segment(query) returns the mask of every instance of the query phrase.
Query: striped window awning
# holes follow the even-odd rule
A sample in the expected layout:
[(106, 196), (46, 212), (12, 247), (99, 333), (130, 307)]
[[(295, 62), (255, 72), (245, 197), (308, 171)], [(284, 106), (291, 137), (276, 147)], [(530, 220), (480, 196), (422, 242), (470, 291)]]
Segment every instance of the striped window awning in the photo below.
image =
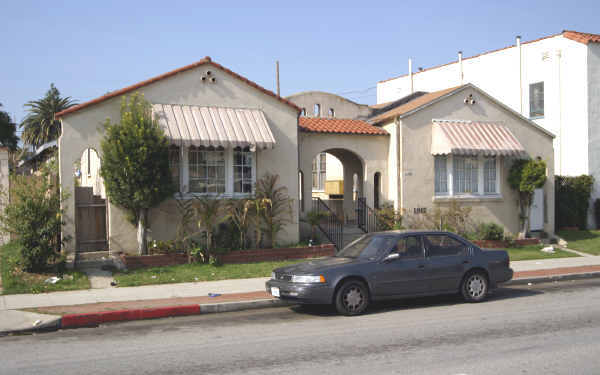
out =
[(260, 109), (248, 109), (166, 104), (152, 104), (153, 114), (160, 124), (171, 143), (182, 146), (195, 146), (232, 148), (237, 147), (249, 147), (259, 149), (274, 148), (275, 140), (264, 114)]
[(508, 128), (500, 123), (492, 122), (457, 121), (447, 120), (434, 120), (432, 126), (432, 146), (431, 153), (434, 155), (445, 155), (449, 154), (466, 155), (475, 155), (523, 157), (527, 155), (525, 150), (517, 139)]

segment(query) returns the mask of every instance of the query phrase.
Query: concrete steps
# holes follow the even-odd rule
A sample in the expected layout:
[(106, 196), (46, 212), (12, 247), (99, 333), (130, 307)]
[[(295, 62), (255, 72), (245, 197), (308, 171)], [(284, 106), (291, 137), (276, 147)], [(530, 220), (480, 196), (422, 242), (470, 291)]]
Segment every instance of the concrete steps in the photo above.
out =
[(342, 240), (343, 246), (341, 247), (344, 247), (353, 241), (365, 234), (362, 230), (355, 225), (345, 225), (343, 231), (343, 242)]

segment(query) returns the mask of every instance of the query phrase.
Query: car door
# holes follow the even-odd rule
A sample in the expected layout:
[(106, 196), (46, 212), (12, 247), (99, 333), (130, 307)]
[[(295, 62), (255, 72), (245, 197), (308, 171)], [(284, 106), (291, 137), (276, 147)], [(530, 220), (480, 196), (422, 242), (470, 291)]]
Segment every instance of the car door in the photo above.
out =
[(467, 253), (467, 245), (455, 238), (447, 234), (428, 234), (423, 236), (423, 241), (425, 249), (427, 266), (426, 271), (430, 292), (434, 293), (438, 292), (457, 291), (468, 262)]
[(410, 295), (426, 293), (427, 289), (426, 270), (423, 245), (420, 236), (411, 235), (399, 237), (396, 243), (387, 255), (397, 254), (397, 257), (384, 260), (378, 263), (375, 275), (376, 282), (375, 293), (376, 295), (385, 297)]

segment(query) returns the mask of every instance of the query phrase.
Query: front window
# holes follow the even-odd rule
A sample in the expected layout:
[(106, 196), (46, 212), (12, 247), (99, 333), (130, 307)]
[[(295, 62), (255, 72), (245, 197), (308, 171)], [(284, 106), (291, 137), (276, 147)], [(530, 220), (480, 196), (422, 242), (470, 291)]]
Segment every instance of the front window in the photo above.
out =
[(491, 156), (469, 156), (447, 155), (434, 156), (434, 194), (437, 196), (498, 196), (500, 193), (500, 161), (499, 157)]
[(221, 149), (194, 148), (189, 149), (188, 157), (189, 169), (189, 191), (195, 193), (210, 193), (219, 194), (225, 192), (225, 151)]
[(537, 82), (539, 83), (530, 84), (529, 86), (530, 116), (531, 118), (542, 117), (544, 116), (544, 82)]
[(325, 183), (326, 177), (326, 153), (320, 153), (313, 159), (312, 170), (312, 186), (313, 190), (317, 190), (321, 191), (324, 190)]
[(476, 157), (469, 157), (455, 156), (453, 165), (454, 173), (454, 192), (458, 194), (473, 193), (478, 193), (478, 161)]
[(234, 183), (234, 193), (252, 193), (253, 178), (252, 177), (253, 154), (248, 148), (242, 149), (238, 148), (234, 150), (233, 161)]
[(371, 259), (375, 259), (381, 256), (385, 252), (391, 249), (396, 243), (396, 238), (393, 236), (386, 236), (367, 234), (352, 242), (336, 254), (337, 257)]

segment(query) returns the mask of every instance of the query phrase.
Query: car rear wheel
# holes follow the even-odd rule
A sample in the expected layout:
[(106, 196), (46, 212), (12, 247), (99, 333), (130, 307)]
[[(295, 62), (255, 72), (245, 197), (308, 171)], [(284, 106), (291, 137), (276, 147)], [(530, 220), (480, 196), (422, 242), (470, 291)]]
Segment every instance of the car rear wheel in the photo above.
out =
[(461, 287), (462, 294), (464, 298), (467, 302), (478, 302), (482, 301), (486, 298), (488, 291), (488, 281), (487, 277), (483, 272), (475, 271), (476, 272), (469, 273), (463, 280)]
[(367, 308), (369, 301), (368, 291), (364, 283), (357, 280), (350, 280), (345, 282), (337, 291), (335, 299), (335, 304), (337, 311), (341, 314), (349, 316), (361, 314)]

